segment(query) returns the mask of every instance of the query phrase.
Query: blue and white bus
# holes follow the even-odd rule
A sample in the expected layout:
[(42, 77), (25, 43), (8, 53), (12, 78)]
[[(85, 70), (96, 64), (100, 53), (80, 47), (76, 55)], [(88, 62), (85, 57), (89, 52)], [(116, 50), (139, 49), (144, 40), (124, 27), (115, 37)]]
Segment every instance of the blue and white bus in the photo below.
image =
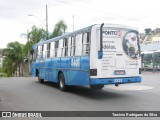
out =
[(139, 34), (136, 28), (126, 26), (122, 25), (112, 24), (96, 24), (67, 34), (44, 41), (38, 43), (33, 46), (32, 74), (32, 76), (37, 76), (40, 82), (44, 82), (44, 80), (51, 81), (59, 84), (60, 89), (64, 91), (66, 90), (68, 86), (84, 85), (88, 85), (93, 89), (102, 89), (105, 85), (114, 84), (116, 87), (120, 84), (141, 82), (141, 64)]

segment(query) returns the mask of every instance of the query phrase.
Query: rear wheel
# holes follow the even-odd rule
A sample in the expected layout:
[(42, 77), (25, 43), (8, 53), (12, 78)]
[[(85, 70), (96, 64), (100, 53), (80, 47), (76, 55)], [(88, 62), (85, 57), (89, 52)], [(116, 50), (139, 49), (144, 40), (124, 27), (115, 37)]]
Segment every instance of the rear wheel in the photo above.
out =
[(104, 86), (105, 85), (90, 85), (90, 88), (94, 90), (102, 89)]
[(65, 79), (63, 73), (60, 73), (58, 77), (59, 79), (59, 86), (60, 90), (65, 91), (67, 90), (67, 86), (65, 84)]

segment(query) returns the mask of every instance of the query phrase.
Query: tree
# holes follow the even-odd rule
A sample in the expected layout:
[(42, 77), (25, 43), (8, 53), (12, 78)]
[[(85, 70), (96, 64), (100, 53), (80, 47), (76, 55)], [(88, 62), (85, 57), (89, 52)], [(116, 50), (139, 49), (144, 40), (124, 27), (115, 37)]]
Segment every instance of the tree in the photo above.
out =
[(56, 37), (61, 35), (65, 33), (67, 28), (67, 26), (65, 22), (63, 21), (65, 20), (61, 20), (59, 21), (58, 21), (54, 27), (54, 29), (51, 35), (50, 34), (50, 38)]
[[(23, 51), (24, 49), (24, 55), (27, 57), (25, 58), (29, 58), (26, 56), (30, 55), (28, 53), (32, 50), (32, 46), (42, 40), (45, 40), (46, 38), (46, 31), (44, 29), (38, 28), (34, 25), (33, 27), (32, 25), (32, 30), (27, 34), (27, 38), (28, 40), (26, 44), (25, 43), (24, 47)], [(49, 35), (49, 38), (51, 38), (64, 34), (67, 28), (67, 26), (64, 21), (65, 20), (61, 20), (56, 23), (53, 31), (52, 34)], [(28, 60), (29, 62), (30, 65), (30, 60)]]
[(14, 72), (15, 72), (16, 68), (16, 66), (14, 64), (13, 60), (7, 57), (5, 57), (3, 61), (2, 68), (2, 73), (5, 73), (6, 78), (7, 77), (11, 77)]
[(41, 40), (46, 38), (46, 31), (44, 29), (38, 28), (34, 25), (33, 27), (32, 25), (32, 31), (29, 32), (27, 36), (29, 38), (30, 42), (34, 43), (33, 44), (37, 43)]
[(38, 28), (34, 25), (33, 24), (32, 29), (28, 34), (27, 32), (27, 38), (28, 40), (24, 47), (24, 55), (26, 56), (28, 53), (28, 51), (31, 51), (32, 47), (32, 45), (37, 43), (41, 40), (47, 39), (46, 38), (46, 31), (44, 29), (40, 28)]
[(28, 52), (30, 52), (32, 48), (32, 45), (35, 44), (31, 41), (27, 41), (25, 45), (24, 46), (23, 50), (24, 56), (27, 56), (28, 54)]
[(20, 73), (23, 73), (19, 70), (21, 70), (20, 67), (21, 69), (21, 64), (23, 64), (24, 56), (23, 52), (23, 48), (24, 46), (18, 42), (17, 41), (15, 42), (8, 43), (7, 48), (5, 51), (4, 49), (6, 57), (5, 58), (3, 64), (3, 69), (7, 74), (7, 76), (11, 76), (13, 72), (14, 69), (16, 72), (16, 77), (17, 75), (17, 69), (18, 67), (19, 75), (20, 77)]
[[(27, 35), (28, 40), (24, 47), (24, 55), (27, 55), (29, 50), (30, 52), (32, 48), (32, 45), (37, 43), (41, 40), (44, 40), (46, 37), (46, 31), (44, 29), (38, 28), (34, 25), (33, 27), (32, 25), (32, 29)], [(49, 35), (49, 38), (51, 38), (62, 35), (63, 34), (64, 34), (67, 28), (67, 26), (64, 21), (65, 20), (61, 20), (56, 23), (53, 31), (52, 34)]]
[[(6, 73), (7, 76), (12, 76), (12, 75), (15, 71), (16, 77), (17, 75), (17, 71), (20, 71), (19, 72), (19, 77), (21, 72), (22, 74), (21, 67), (22, 63), (23, 65), (24, 58), (26, 58), (28, 54), (29, 50), (30, 52), (32, 48), (32, 45), (37, 43), (41, 40), (47, 39), (46, 38), (46, 31), (44, 29), (40, 28), (38, 28), (34, 25), (33, 27), (32, 25), (32, 30), (26, 35), (28, 40), (26, 44), (24, 45), (23, 45), (16, 41), (17, 42), (13, 42), (9, 43), (8, 42), (7, 49), (3, 50), (3, 55), (6, 56), (3, 63), (2, 71)], [(66, 32), (67, 26), (64, 21), (65, 20), (62, 20), (58, 21), (53, 30), (52, 34), (49, 35), (49, 38), (51, 38), (64, 34)], [(18, 70), (17, 69), (18, 67)]]

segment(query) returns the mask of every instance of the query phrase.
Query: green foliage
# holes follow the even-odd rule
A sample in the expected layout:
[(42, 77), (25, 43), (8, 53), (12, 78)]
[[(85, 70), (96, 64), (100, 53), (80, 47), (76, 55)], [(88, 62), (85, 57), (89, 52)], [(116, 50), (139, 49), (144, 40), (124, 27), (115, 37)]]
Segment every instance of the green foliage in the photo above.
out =
[(40, 29), (35, 26), (32, 26), (32, 31), (29, 32), (27, 36), (30, 41), (30, 42), (34, 44), (39, 42), (41, 39), (45, 39), (46, 37), (46, 31), (44, 29)]
[[(23, 62), (24, 58), (28, 58), (28, 52), (30, 52), (32, 48), (32, 45), (37, 43), (41, 40), (47, 39), (46, 38), (46, 34), (47, 34), (45, 30), (40, 28), (38, 28), (35, 26), (33, 26), (31, 31), (28, 33), (27, 34), (27, 38), (28, 40), (26, 44), (24, 45), (23, 45), (16, 41), (17, 42), (14, 42), (8, 43), (7, 48), (3, 50), (3, 56), (7, 56), (4, 59), (1, 71), (8, 77), (12, 76), (12, 75), (16, 70), (17, 72), (17, 68), (19, 68), (19, 74), (20, 72), (20, 65), (24, 63)], [(65, 20), (60, 20), (55, 26), (53, 31), (51, 35), (49, 35), (49, 38), (52, 38), (64, 34), (67, 28), (67, 26), (64, 21)], [(16, 71), (16, 75), (17, 77), (17, 73)]]
[(9, 49), (9, 53), (7, 57), (20, 63), (21, 62), (22, 62), (24, 57), (23, 50), (23, 44), (20, 44), (20, 43), (16, 41), (17, 42), (14, 42), (8, 43), (7, 48)]
[(11, 77), (15, 70), (15, 68), (14, 61), (11, 59), (7, 57), (5, 57), (3, 61), (2, 70), (3, 74), (4, 72), (6, 77)]
[(26, 57), (28, 54), (28, 52), (30, 52), (32, 48), (32, 45), (35, 44), (31, 41), (27, 41), (25, 45), (24, 44), (23, 53)]
[(4, 76), (3, 71), (3, 70), (0, 66), (0, 77), (3, 77)]
[[(46, 38), (46, 31), (43, 29), (35, 27), (37, 26), (32, 26), (32, 30), (27, 34), (28, 41), (27, 42), (24, 46), (24, 55), (27, 56), (29, 51), (31, 51), (32, 47), (32, 45), (37, 43), (41, 40), (47, 39)], [(51, 38), (62, 35), (64, 32), (65, 34), (66, 28), (67, 30), (67, 26), (64, 21), (65, 20), (61, 20), (57, 22), (52, 33), (52, 34), (49, 35), (49, 38)]]
[(33, 27), (32, 25), (32, 30), (27, 34), (27, 38), (28, 40), (24, 46), (24, 52), (23, 52), (25, 56), (27, 56), (29, 51), (31, 51), (32, 47), (32, 45), (37, 43), (41, 40), (44, 39), (42, 40), (46, 39), (46, 31), (44, 29), (38, 28), (34, 25)]
[(8, 43), (7, 48), (8, 49), (3, 50), (6, 52), (4, 52), (6, 57), (4, 59), (2, 67), (4, 74), (5, 72), (8, 77), (11, 76), (12, 76), (12, 75), (17, 68), (18, 66), (19, 68), (19, 74), (20, 72), (20, 64), (23, 63), (24, 56), (23, 52), (23, 48), (24, 46), (18, 42), (17, 41), (15, 42)]
[(67, 28), (67, 26), (65, 22), (63, 21), (65, 20), (60, 20), (54, 27), (54, 29), (51, 35), (50, 34), (50, 38), (56, 37), (61, 35), (64, 34)]

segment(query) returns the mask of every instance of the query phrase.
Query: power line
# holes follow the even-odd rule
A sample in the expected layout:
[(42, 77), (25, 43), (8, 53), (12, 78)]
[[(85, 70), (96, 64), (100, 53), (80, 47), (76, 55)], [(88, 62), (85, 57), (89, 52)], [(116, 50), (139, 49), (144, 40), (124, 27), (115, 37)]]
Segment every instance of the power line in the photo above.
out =
[[(67, 2), (59, 0), (54, 0), (56, 1), (64, 4), (68, 4), (69, 5), (78, 7), (83, 8), (88, 10), (97, 12), (106, 14), (110, 14), (115, 16), (123, 18), (134, 21), (144, 22), (143, 20), (138, 19), (124, 16), (117, 14), (109, 12), (104, 11), (97, 9), (86, 7), (79, 5)], [(154, 23), (145, 21), (146, 22), (152, 24), (160, 26), (160, 24), (156, 24)]]
[(97, 9), (86, 7), (74, 4), (71, 3), (58, 0), (55, 0), (55, 1), (66, 4), (79, 7), (82, 8), (95, 11), (98, 12), (103, 13), (107, 14), (106, 13), (120, 17), (125, 18), (132, 20), (137, 20), (137, 19), (124, 16), (113, 13), (108, 12)]

